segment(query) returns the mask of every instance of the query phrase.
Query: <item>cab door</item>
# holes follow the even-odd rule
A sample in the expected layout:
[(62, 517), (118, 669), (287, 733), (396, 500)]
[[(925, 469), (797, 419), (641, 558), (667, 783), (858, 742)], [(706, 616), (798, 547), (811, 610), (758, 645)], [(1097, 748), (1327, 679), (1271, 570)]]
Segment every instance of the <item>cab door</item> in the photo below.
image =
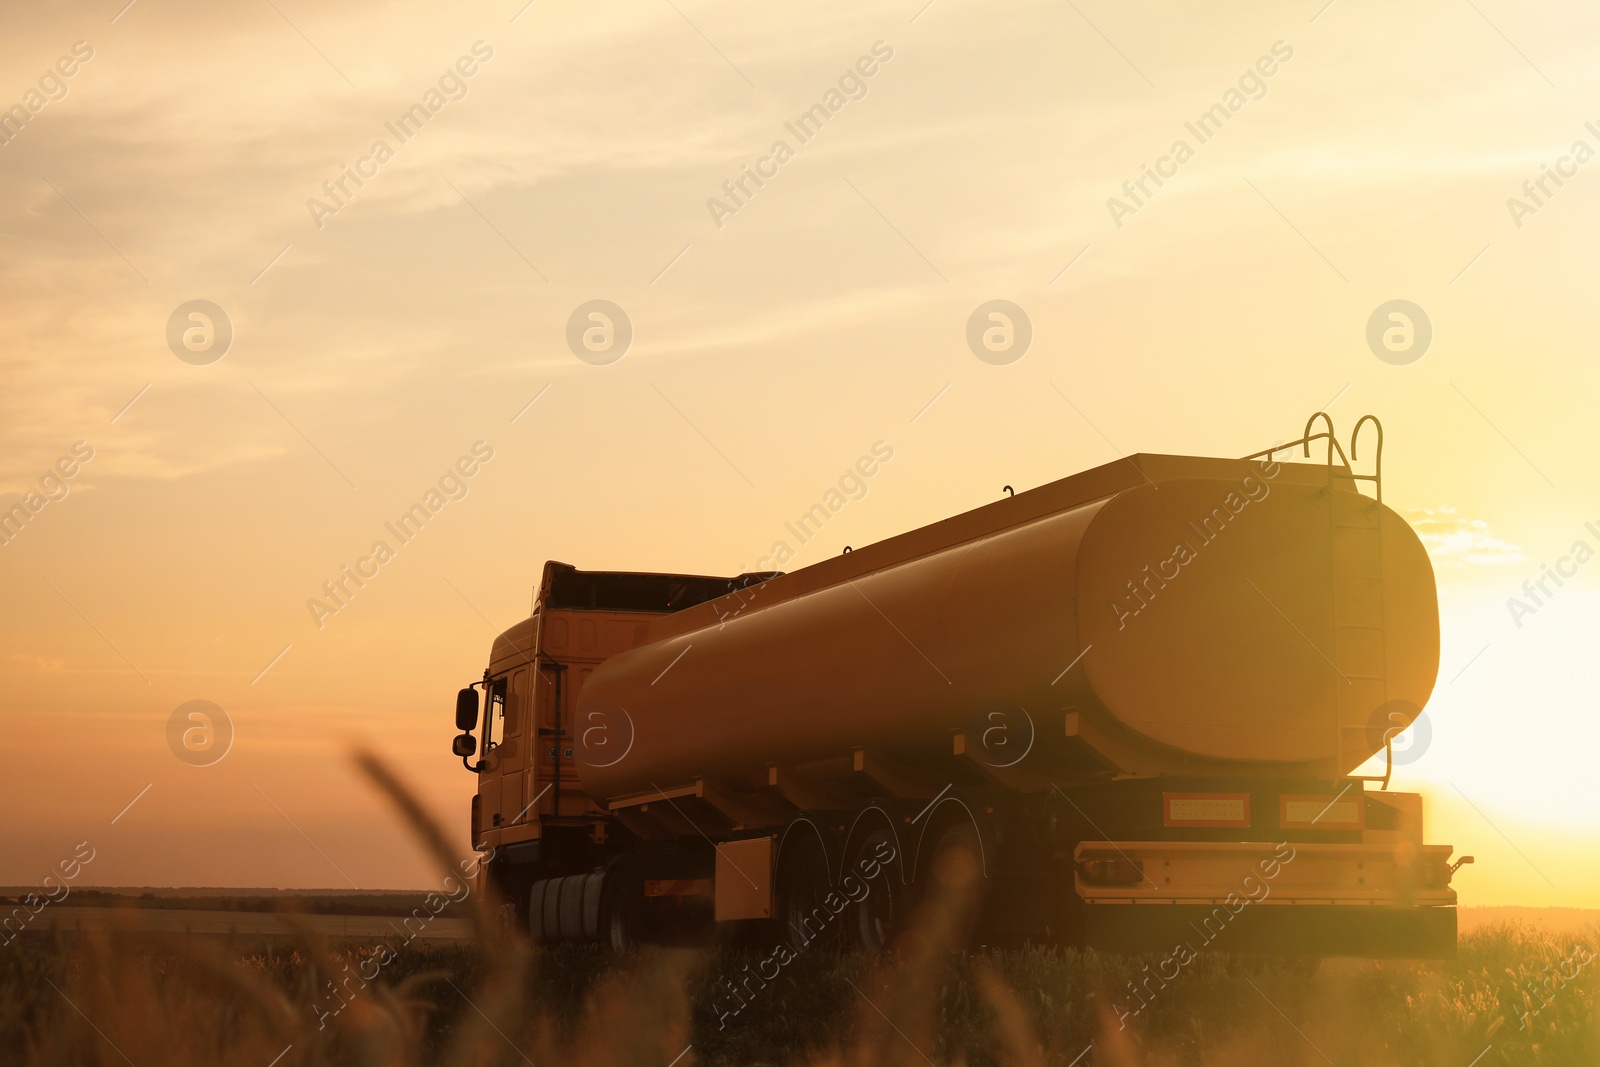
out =
[(482, 768), (480, 772), (476, 824), (481, 829), (483, 843), (493, 846), (533, 836), (525, 830), (529, 816), (526, 793), (529, 777), (530, 744), (528, 740), (531, 676), (531, 667), (523, 666), (491, 680), (488, 690), (489, 697), (482, 729)]

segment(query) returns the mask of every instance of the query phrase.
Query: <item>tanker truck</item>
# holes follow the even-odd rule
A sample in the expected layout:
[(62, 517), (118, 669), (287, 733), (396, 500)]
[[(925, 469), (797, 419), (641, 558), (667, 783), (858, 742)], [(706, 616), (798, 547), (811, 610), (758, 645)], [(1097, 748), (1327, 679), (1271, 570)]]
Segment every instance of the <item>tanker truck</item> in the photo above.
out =
[[(582, 570), (546, 562), (531, 615), (495, 638), (483, 678), (457, 694), (455, 753), (477, 777), (470, 835), (505, 911), (539, 943), (596, 942), (618, 949), (691, 931), (772, 938), (797, 950), (822, 942), (877, 951), (892, 943), (953, 861), (975, 872), (981, 902), (960, 935), (982, 944), (1048, 943), (1122, 951), (1172, 950), (1409, 957), (1450, 956), (1457, 937), (1452, 847), (1424, 842), (1422, 796), (1390, 790), (1393, 738), (1419, 715), (1437, 679), (1440, 625), (1432, 564), (1413, 529), (1382, 501), (1382, 425), (1365, 416), (1344, 447), (1321, 412), (1298, 439), (1241, 459), (1138, 453), (793, 571), (714, 576)], [(1368, 425), (1377, 437), (1368, 465), (1358, 465), (1355, 448)]]

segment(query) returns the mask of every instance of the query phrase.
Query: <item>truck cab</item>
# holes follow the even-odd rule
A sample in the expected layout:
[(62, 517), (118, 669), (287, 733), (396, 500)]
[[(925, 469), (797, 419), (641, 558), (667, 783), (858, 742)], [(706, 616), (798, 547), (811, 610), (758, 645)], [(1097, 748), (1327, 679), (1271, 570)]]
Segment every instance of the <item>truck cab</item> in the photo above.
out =
[(604, 845), (608, 815), (581, 787), (576, 771), (580, 758), (593, 762), (622, 757), (630, 741), (626, 724), (591, 712), (587, 721), (578, 720), (578, 696), (593, 670), (607, 658), (635, 646), (647, 621), (759, 584), (772, 574), (750, 574), (728, 577), (633, 572), (581, 571), (566, 563), (547, 561), (531, 614), (495, 638), (483, 679), (458, 693), (456, 753), (479, 780), (471, 808), (472, 847), (495, 856), (487, 868), (508, 898), (516, 902), (540, 870), (580, 862)]

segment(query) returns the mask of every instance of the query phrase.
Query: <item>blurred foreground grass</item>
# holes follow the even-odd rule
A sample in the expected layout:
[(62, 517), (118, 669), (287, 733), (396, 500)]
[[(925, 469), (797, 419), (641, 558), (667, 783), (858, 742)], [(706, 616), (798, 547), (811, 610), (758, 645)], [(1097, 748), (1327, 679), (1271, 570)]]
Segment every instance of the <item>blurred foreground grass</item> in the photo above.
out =
[[(1498, 1067), (1505, 1064), (1600, 1065), (1597, 965), (1587, 943), (1530, 927), (1496, 926), (1461, 937), (1459, 957), (1448, 962), (1306, 961), (1203, 956), (1164, 980), (1150, 977), (1163, 958), (1036, 950), (964, 954), (949, 951), (978, 897), (972, 871), (940, 882), (892, 953), (878, 958), (807, 951), (780, 969), (766, 954), (736, 949), (653, 949), (622, 958), (580, 948), (538, 952), (497, 923), (498, 905), (479, 891), (463, 897), (475, 938), (471, 943), (429, 943), (400, 933), (389, 943), (330, 942), (310, 923), (286, 913), (287, 937), (249, 940), (142, 935), (25, 933), (0, 945), (0, 1065), (128, 1067), (390, 1067), (522, 1064), (532, 1067), (683, 1067), (821, 1064), (922, 1067), (963, 1064), (1005, 1067), (1131, 1067), (1135, 1065)], [(446, 834), (380, 759), (361, 752), (356, 765), (392, 803), (450, 889), (469, 868), (452, 857)], [(1149, 1002), (1135, 1015), (1134, 983), (1148, 989)]]
[[(373, 945), (321, 943), (305, 932), (287, 941), (177, 943), (130, 935), (73, 941), (28, 934), (0, 948), (0, 1062), (38, 1064), (245, 1064), (284, 1067), (317, 1064), (630, 1064), (679, 1067), (819, 1062), (875, 1064), (1328, 1064), (1397, 1065), (1600, 1064), (1600, 1020), (1593, 964), (1578, 968), (1573, 938), (1502, 925), (1463, 937), (1458, 959), (1449, 962), (1299, 961), (1203, 956), (1157, 992), (1148, 1007), (1119, 1028), (1118, 1011), (1135, 1005), (1126, 983), (1142, 980), (1157, 958), (1030, 950), (880, 960), (805, 953), (764, 986), (750, 980), (742, 1010), (726, 986), (755, 973), (762, 955), (738, 950), (653, 949), (621, 959), (581, 948), (532, 953), (524, 945), (412, 944), (379, 968)], [(1531, 993), (1549, 974), (1580, 972), (1551, 995)], [(329, 981), (345, 983), (343, 1001), (329, 993)], [(351, 976), (377, 972), (364, 988)]]

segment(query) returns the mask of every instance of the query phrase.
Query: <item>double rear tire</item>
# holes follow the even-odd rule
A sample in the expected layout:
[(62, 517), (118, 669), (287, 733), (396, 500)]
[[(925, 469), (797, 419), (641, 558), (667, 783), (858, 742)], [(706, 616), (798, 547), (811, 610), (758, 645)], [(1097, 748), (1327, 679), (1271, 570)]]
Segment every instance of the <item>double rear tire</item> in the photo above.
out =
[(602, 894), (599, 921), (599, 941), (615, 953), (630, 953), (643, 944), (646, 924), (643, 878), (635, 864), (627, 860), (613, 862), (606, 872), (606, 885)]
[(858, 878), (865, 888), (864, 894), (849, 910), (847, 928), (850, 947), (876, 954), (888, 949), (905, 925), (910, 904), (894, 837), (887, 829), (877, 828), (864, 835), (851, 849), (846, 859), (843, 884), (848, 890), (851, 877)]
[(783, 852), (776, 874), (776, 916), (779, 928), (779, 937), (798, 953), (817, 947), (836, 944), (838, 939), (838, 926), (834, 919), (836, 914), (827, 907), (830, 884), (826, 853), (820, 840), (808, 834), (799, 838)]
[(529, 933), (537, 944), (600, 942), (616, 952), (632, 951), (641, 943), (645, 926), (643, 880), (633, 862), (625, 858), (614, 861), (605, 868), (584, 874), (536, 880), (531, 885), (528, 908)]
[(970, 822), (960, 821), (937, 833), (916, 885), (905, 882), (899, 843), (888, 826), (871, 829), (849, 845), (837, 884), (832, 879), (822, 841), (809, 834), (792, 841), (784, 851), (777, 873), (777, 917), (780, 936), (797, 952), (824, 946), (880, 953), (890, 948), (911, 927), (913, 902), (921, 903), (926, 914), (918, 921), (919, 933), (929, 934), (957, 949), (970, 945), (978, 929), (984, 880), (982, 846), (977, 832)]
[(960, 951), (974, 944), (981, 923), (985, 884), (984, 859), (981, 841), (975, 827), (967, 820), (959, 820), (944, 829), (936, 839), (922, 873), (922, 896), (927, 908), (926, 922), (936, 938), (954, 951)]

